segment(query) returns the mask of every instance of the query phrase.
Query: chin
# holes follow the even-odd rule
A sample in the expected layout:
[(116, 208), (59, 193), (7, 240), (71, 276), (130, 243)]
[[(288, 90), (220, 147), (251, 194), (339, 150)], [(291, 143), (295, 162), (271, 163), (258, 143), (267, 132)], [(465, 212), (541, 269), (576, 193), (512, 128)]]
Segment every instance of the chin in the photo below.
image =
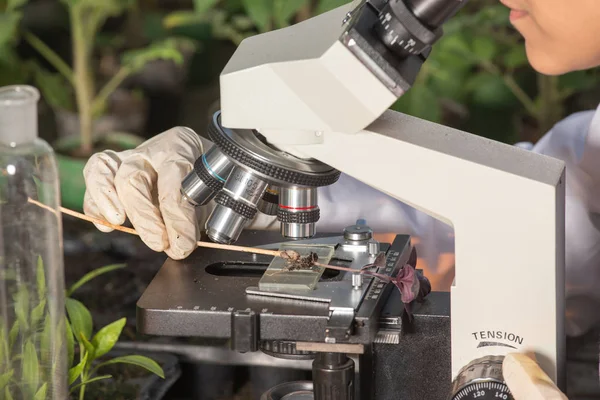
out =
[(527, 57), (531, 66), (538, 72), (544, 75), (551, 76), (563, 75), (571, 72), (591, 69), (600, 66), (600, 54), (594, 56), (582, 57), (581, 52), (578, 54), (561, 54), (551, 49), (547, 50), (541, 47), (534, 46), (526, 41), (526, 47)]
[(557, 57), (553, 57), (553, 55), (534, 46), (533, 46), (526, 42), (526, 47), (527, 57), (532, 67), (538, 72), (544, 75), (555, 76), (565, 74), (573, 71), (577, 69), (565, 62), (564, 58)]

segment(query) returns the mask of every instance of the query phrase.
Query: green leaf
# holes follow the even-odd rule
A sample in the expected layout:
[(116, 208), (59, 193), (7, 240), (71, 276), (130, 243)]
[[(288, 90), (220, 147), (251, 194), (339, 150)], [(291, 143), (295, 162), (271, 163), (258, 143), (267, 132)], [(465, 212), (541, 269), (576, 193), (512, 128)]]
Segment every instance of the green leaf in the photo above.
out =
[(577, 71), (571, 73), (565, 74), (559, 77), (560, 86), (564, 89), (568, 89), (572, 91), (579, 91), (588, 90), (594, 87), (599, 81), (596, 79), (586, 71)]
[(19, 322), (20, 321), (16, 320), (11, 328), (10, 332), (9, 333), (9, 343), (10, 349), (14, 347), (20, 331)]
[(15, 302), (15, 312), (21, 329), (26, 330), (29, 328), (29, 309), (30, 303), (29, 292), (26, 286), (21, 285), (16, 293), (13, 297)]
[(41, 333), (40, 344), (40, 355), (41, 361), (43, 365), (47, 365), (51, 362), (50, 357), (52, 352), (51, 348), (52, 338), (51, 322), (51, 318), (46, 318), (44, 322), (44, 327)]
[(6, 12), (4, 13), (0, 13), (0, 48), (15, 43), (17, 39), (18, 27), (22, 17), (21, 13), (17, 12)]
[(183, 63), (184, 59), (178, 47), (181, 44), (191, 45), (191, 42), (185, 42), (180, 40), (168, 39), (153, 44), (146, 48), (133, 50), (124, 53), (122, 60), (123, 65), (128, 67), (134, 72), (141, 70), (147, 63), (157, 60), (169, 60), (179, 64)]
[(79, 301), (71, 298), (66, 298), (66, 305), (67, 311), (71, 324), (76, 339), (81, 342), (80, 336), (83, 335), (86, 339), (91, 337), (93, 328), (93, 323), (90, 311)]
[(29, 0), (7, 0), (6, 12), (7, 11), (13, 11), (25, 5), (28, 1)]
[(101, 364), (97, 367), (98, 369), (104, 366), (120, 363), (126, 364), (130, 364), (139, 366), (155, 374), (164, 379), (164, 372), (160, 365), (153, 360), (147, 357), (138, 355), (130, 355), (128, 356), (118, 357), (105, 362)]
[(37, 325), (41, 320), (44, 315), (45, 308), (46, 304), (46, 300), (42, 300), (32, 311), (31, 315), (31, 319), (32, 327), (36, 327)]
[(220, 1), (218, 0), (194, 0), (194, 12), (197, 13), (202, 14), (215, 7), (215, 5)]
[(498, 45), (494, 40), (489, 37), (483, 36), (477, 36), (473, 38), (472, 45), (473, 53), (479, 60), (484, 61), (489, 61), (493, 60), (497, 53), (498, 49)]
[(162, 19), (162, 24), (164, 28), (169, 30), (184, 26), (197, 25), (209, 22), (208, 16), (204, 14), (199, 14), (193, 11), (188, 11), (184, 10), (182, 11), (175, 11), (169, 14)]
[(40, 374), (39, 362), (34, 344), (29, 340), (25, 345), (23, 353), (22, 370), (21, 378), (26, 386), (28, 394), (27, 398), (33, 398), (37, 390), (39, 384)]
[(472, 101), (480, 106), (501, 108), (515, 105), (517, 103), (517, 99), (506, 85), (502, 77), (492, 74), (483, 72), (476, 75), (467, 83), (466, 87), (472, 94)]
[(527, 65), (528, 61), (526, 51), (524, 46), (520, 45), (511, 48), (505, 56), (503, 60), (506, 67), (513, 69), (521, 67)]
[(265, 32), (270, 31), (272, 27), (273, 7), (273, 0), (242, 0), (247, 14), (254, 22), (260, 32)]
[(4, 391), (11, 379), (12, 379), (14, 372), (15, 371), (11, 370), (1, 375), (0, 376), (0, 390)]
[(34, 75), (34, 80), (46, 102), (55, 109), (71, 110), (75, 109), (71, 93), (69, 82), (59, 73), (51, 73), (35, 63), (33, 67)]
[(87, 354), (87, 359), (88, 359), (90, 363), (96, 358), (95, 355), (95, 348), (91, 342), (86, 338), (82, 335), (79, 337), (80, 341), (83, 345)]
[(40, 388), (35, 395), (33, 400), (46, 400), (47, 390), (47, 383), (44, 383)]
[(5, 388), (5, 393), (4, 400), (14, 400), (14, 398), (12, 396), (8, 387)]
[(102, 375), (104, 376), (100, 376), (90, 379), (83, 383), (80, 383), (70, 388), (70, 389), (71, 394), (73, 392), (80, 387), (84, 385), (88, 386), (87, 385), (92, 383), (95, 382), (112, 378), (112, 375)]
[(322, 13), (327, 12), (344, 5), (348, 3), (350, 1), (348, 0), (320, 0), (316, 8), (316, 12), (315, 12), (317, 15)]
[(116, 270), (125, 268), (127, 264), (113, 264), (96, 269), (88, 273), (71, 286), (67, 292), (67, 297), (71, 297), (74, 292), (85, 284), (99, 276)]
[(400, 98), (398, 102), (392, 107), (395, 110), (400, 111), (413, 116), (435, 122), (439, 122), (441, 118), (441, 107), (437, 97), (425, 84), (416, 84), (410, 91)]
[(68, 357), (68, 365), (69, 367), (73, 365), (74, 360), (75, 340), (71, 326), (67, 318), (65, 318), (66, 330), (65, 332), (66, 336), (66, 342)]
[(310, 5), (310, 0), (274, 0), (273, 8), (274, 20), (278, 28), (282, 28), (290, 25), (291, 19), (303, 8)]
[(114, 346), (117, 342), (126, 323), (126, 318), (122, 318), (104, 327), (97, 332), (92, 341), (92, 343), (95, 349), (95, 358), (99, 358), (109, 352)]
[(79, 378), (85, 367), (87, 362), (88, 357), (88, 353), (86, 353), (83, 357), (79, 364), (78, 364), (74, 367), (70, 369), (69, 370), (69, 385), (71, 385)]
[(236, 15), (231, 17), (231, 25), (236, 29), (242, 31), (247, 31), (253, 28), (254, 26), (252, 19), (244, 15)]
[[(44, 298), (45, 300), (46, 292), (46, 281), (44, 268), (44, 264), (41, 256), (38, 256), (37, 263), (37, 268), (36, 275), (37, 283), (38, 297), (41, 302)], [(41, 183), (40, 181), (37, 186), (39, 187)]]

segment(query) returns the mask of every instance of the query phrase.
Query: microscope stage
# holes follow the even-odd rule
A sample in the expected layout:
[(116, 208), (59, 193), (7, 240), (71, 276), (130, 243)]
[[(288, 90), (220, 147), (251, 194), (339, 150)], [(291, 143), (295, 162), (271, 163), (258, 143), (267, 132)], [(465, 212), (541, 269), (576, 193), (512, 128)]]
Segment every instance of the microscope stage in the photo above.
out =
[[(200, 248), (184, 261), (167, 260), (139, 300), (137, 306), (137, 327), (141, 334), (184, 337), (229, 338), (239, 335), (249, 336), (256, 340), (285, 340), (332, 343), (331, 337), (337, 337), (336, 342), (369, 344), (373, 341), (378, 329), (380, 314), (395, 286), (364, 275), (363, 286), (357, 289), (352, 286), (352, 273), (327, 270), (314, 290), (280, 293), (260, 292), (258, 283), (273, 257), (238, 252)], [(321, 235), (316, 238), (292, 243), (337, 245), (331, 264), (356, 269), (373, 262), (373, 258), (358, 245), (349, 243), (341, 236)], [(407, 263), (411, 251), (410, 236), (398, 235), (392, 245), (380, 244), (380, 251), (387, 252), (387, 265), (378, 272), (394, 274), (393, 268)], [(278, 250), (282, 237), (276, 232), (245, 232), (238, 243)], [(403, 307), (398, 296), (392, 296), (396, 299), (387, 314), (394, 314), (399, 325)], [(352, 331), (348, 337), (335, 331), (346, 327)]]

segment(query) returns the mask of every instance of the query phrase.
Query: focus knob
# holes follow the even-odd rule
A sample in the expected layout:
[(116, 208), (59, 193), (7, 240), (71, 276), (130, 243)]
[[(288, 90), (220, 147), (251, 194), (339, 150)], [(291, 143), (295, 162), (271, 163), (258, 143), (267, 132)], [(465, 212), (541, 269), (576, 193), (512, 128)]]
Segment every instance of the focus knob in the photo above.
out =
[(514, 400), (514, 399), (504, 381), (502, 371), (502, 364), (504, 357), (500, 356), (487, 356), (482, 358), (474, 360), (462, 369), (453, 383), (452, 394), (451, 400), (467, 399), (490, 400)]

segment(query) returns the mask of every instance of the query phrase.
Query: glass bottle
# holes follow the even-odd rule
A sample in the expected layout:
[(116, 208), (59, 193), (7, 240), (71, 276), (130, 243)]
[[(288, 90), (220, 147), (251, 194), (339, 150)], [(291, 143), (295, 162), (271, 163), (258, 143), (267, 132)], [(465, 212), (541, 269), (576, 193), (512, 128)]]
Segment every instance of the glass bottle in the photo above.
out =
[(53, 150), (47, 143), (38, 137), (38, 123), (37, 106), (40, 96), (35, 88), (28, 86), (0, 87), (0, 333), (0, 398), (19, 400), (68, 400), (68, 369), (69, 347), (67, 343), (62, 238), (62, 224), (59, 207), (60, 203), (59, 181), (56, 162)]

